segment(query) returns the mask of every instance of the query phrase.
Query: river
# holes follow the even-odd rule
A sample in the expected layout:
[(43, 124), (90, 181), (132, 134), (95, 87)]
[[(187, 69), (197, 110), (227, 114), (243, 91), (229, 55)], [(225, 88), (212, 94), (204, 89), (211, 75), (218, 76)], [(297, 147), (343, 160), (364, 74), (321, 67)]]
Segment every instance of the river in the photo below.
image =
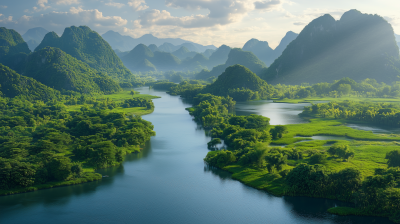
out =
[[(191, 106), (185, 103), (178, 97), (144, 87), (136, 89), (142, 93), (161, 96), (162, 98), (154, 99), (155, 111), (151, 114), (142, 117), (154, 124), (157, 135), (150, 140), (141, 153), (128, 155), (125, 162), (122, 166), (99, 170), (98, 172), (109, 177), (100, 181), (21, 194), (0, 197), (0, 223), (11, 224), (18, 223), (97, 223), (222, 223), (325, 223), (391, 223), (387, 218), (345, 216), (344, 217), (328, 214), (325, 210), (336, 205), (344, 205), (344, 203), (332, 200), (301, 197), (275, 197), (265, 192), (254, 189), (232, 179), (230, 174), (222, 170), (206, 168), (202, 159), (207, 155), (207, 143), (209, 139), (184, 108)], [(292, 108), (289, 104), (263, 103), (258, 102), (259, 113), (271, 117), (271, 124), (302, 123), (301, 118), (293, 116), (301, 112), (302, 106), (294, 104)], [(238, 104), (237, 114), (247, 114), (254, 102), (247, 105)], [(279, 119), (278, 123), (274, 118)]]

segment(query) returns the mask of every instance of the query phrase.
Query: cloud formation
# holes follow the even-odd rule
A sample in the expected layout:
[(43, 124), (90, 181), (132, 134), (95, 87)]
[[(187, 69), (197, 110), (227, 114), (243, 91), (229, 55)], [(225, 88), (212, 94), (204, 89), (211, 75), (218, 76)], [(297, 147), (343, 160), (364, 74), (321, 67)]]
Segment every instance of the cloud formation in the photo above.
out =
[(121, 8), (126, 5), (122, 3), (112, 2), (108, 2), (110, 3), (105, 3), (105, 5), (114, 7)]
[(85, 10), (81, 8), (71, 7), (68, 12), (52, 12), (35, 16), (29, 16), (25, 15), (17, 20), (13, 20), (12, 17), (6, 19), (0, 20), (0, 26), (6, 26), (10, 28), (18, 27), (18, 29), (26, 30), (33, 27), (43, 27), (50, 30), (61, 31), (66, 27), (74, 25), (85, 25), (102, 30), (118, 27), (126, 25), (128, 21), (118, 16), (104, 16), (102, 12), (98, 11), (97, 9)]
[(147, 6), (145, 0), (130, 0), (127, 4), (133, 8), (133, 11), (140, 11), (145, 10), (149, 8), (149, 6)]

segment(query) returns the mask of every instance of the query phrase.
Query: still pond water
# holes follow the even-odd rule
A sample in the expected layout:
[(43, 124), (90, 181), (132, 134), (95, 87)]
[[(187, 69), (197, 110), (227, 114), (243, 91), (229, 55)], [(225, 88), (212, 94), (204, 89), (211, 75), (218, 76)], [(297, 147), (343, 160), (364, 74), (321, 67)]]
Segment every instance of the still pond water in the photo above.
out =
[[(99, 170), (98, 172), (109, 177), (100, 181), (15, 195), (0, 197), (0, 224), (37, 223), (43, 224), (52, 223), (168, 223), (197, 223), (201, 224), (210, 223), (228, 224), (237, 223), (354, 223), (391, 223), (386, 218), (364, 217), (340, 217), (326, 213), (327, 208), (346, 204), (337, 201), (302, 197), (275, 197), (265, 192), (248, 187), (237, 181), (231, 179), (230, 174), (221, 170), (207, 168), (202, 161), (208, 151), (206, 145), (210, 138), (205, 135), (204, 131), (194, 123), (185, 108), (190, 106), (177, 97), (143, 87), (138, 89), (141, 93), (161, 96), (162, 98), (153, 100), (155, 105), (154, 113), (142, 117), (154, 124), (157, 135), (145, 146), (142, 153), (128, 155), (123, 166)], [(305, 104), (280, 104), (263, 101), (237, 104), (237, 114), (246, 114), (255, 113), (270, 117), (273, 124), (304, 123), (297, 115)]]

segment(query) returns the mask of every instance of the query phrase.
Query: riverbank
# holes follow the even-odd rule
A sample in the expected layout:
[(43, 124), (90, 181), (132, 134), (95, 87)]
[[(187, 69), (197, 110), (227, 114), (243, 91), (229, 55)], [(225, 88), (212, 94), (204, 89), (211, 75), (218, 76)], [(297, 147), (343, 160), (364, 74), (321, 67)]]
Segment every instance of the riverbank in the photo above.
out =
[(339, 102), (349, 100), (349, 101), (362, 102), (382, 102), (380, 103), (389, 102), (396, 102), (396, 103), (400, 102), (400, 98), (369, 98), (365, 97), (349, 96), (344, 96), (342, 97), (336, 97), (338, 98), (330, 97), (314, 97), (295, 99), (287, 99), (289, 98), (281, 99), (272, 99), (274, 103), (295, 103), (293, 104), (302, 103), (308, 103), (323, 102), (334, 101)]

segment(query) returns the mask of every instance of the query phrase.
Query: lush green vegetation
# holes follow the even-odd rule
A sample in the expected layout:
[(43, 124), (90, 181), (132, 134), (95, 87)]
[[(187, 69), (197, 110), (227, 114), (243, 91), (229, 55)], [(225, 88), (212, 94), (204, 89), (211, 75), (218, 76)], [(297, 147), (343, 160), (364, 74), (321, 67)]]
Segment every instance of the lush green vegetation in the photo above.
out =
[[(214, 151), (209, 152), (204, 160), (211, 166), (219, 167), (233, 173), (232, 177), (241, 181), (250, 186), (265, 190), (276, 195), (288, 195), (320, 197), (343, 200), (354, 203), (355, 208), (331, 209), (335, 214), (365, 214), (389, 217), (394, 221), (399, 222), (400, 191), (399, 187), (400, 181), (400, 145), (396, 142), (389, 141), (400, 141), (400, 135), (377, 135), (367, 131), (357, 130), (344, 126), (345, 120), (338, 120), (325, 118), (311, 119), (311, 123), (273, 126), (269, 125), (269, 119), (258, 115), (242, 116), (235, 116), (229, 113), (229, 106), (234, 106), (234, 101), (228, 98), (214, 96), (210, 94), (199, 94), (193, 101), (194, 106), (188, 109), (191, 115), (208, 130), (213, 139), (209, 142), (208, 147)], [(315, 135), (346, 136), (349, 140), (314, 140), (300, 137), (314, 136)], [(228, 146), (228, 150), (216, 150), (215, 146), (223, 141)], [(274, 144), (287, 144), (285, 148), (269, 147), (269, 143)], [(351, 138), (363, 141), (350, 141)]]
[(400, 108), (398, 104), (390, 103), (374, 103), (364, 102), (344, 101), (337, 103), (338, 102), (321, 103), (315, 104), (304, 109), (302, 116), (308, 116), (317, 117), (332, 118), (366, 122), (371, 124), (375, 124), (385, 126), (400, 127)]
[(210, 93), (215, 95), (224, 96), (231, 96), (234, 100), (239, 101), (246, 101), (258, 99), (264, 99), (268, 98), (272, 96), (273, 90), (266, 82), (261, 79), (247, 68), (241, 65), (234, 65), (227, 68), (224, 73), (221, 74), (215, 82), (205, 87), (202, 91), (204, 93)]
[(22, 65), (20, 69), (17, 69), (20, 73), (33, 78), (38, 81), (48, 86), (61, 91), (72, 91), (89, 94), (104, 93), (108, 94), (117, 92), (121, 90), (120, 86), (113, 80), (103, 73), (100, 73), (90, 67), (85, 63), (69, 55), (57, 48), (46, 47), (36, 51), (27, 57), (26, 62)]
[(60, 98), (61, 95), (60, 92), (44, 85), (34, 79), (24, 76), (20, 75), (11, 69), (4, 65), (0, 64), (0, 92), (2, 96), (8, 97), (12, 98), (17, 96), (23, 99), (30, 100), (41, 100), (46, 101)]
[[(38, 189), (43, 187), (77, 183), (102, 178), (90, 173), (95, 169), (116, 165), (122, 163), (126, 154), (140, 151), (139, 146), (149, 140), (154, 133), (152, 124), (137, 116), (127, 115), (123, 113), (110, 112), (107, 108), (101, 108), (106, 104), (96, 103), (92, 107), (84, 106), (78, 111), (67, 111), (64, 105), (56, 101), (45, 103), (40, 101), (32, 102), (17, 99), (1, 98), (0, 131), (0, 193), (5, 194)], [(146, 99), (138, 98), (124, 101), (122, 107), (146, 107), (152, 110), (153, 104)]]
[(98, 71), (106, 74), (116, 80), (120, 80), (129, 79), (133, 77), (132, 73), (125, 67), (119, 57), (115, 53), (107, 42), (97, 33), (86, 26), (77, 27), (73, 26), (65, 29), (63, 34), (60, 38), (55, 32), (51, 32), (46, 35), (40, 45), (34, 50), (37, 51), (47, 46), (51, 47), (55, 47), (60, 49), (73, 57), (86, 63), (91, 67)]
[(367, 78), (377, 79), (380, 82), (390, 83), (397, 80), (400, 66), (399, 61), (399, 49), (396, 43), (392, 26), (383, 18), (377, 15), (363, 14), (356, 10), (351, 10), (343, 14), (338, 22), (331, 15), (327, 14), (316, 19), (309, 23), (301, 32), (297, 38), (290, 43), (279, 58), (275, 60), (268, 69), (261, 77), (269, 83), (273, 83), (296, 84), (304, 82), (312, 83), (327, 82), (340, 79), (343, 77), (349, 77), (358, 81)]

